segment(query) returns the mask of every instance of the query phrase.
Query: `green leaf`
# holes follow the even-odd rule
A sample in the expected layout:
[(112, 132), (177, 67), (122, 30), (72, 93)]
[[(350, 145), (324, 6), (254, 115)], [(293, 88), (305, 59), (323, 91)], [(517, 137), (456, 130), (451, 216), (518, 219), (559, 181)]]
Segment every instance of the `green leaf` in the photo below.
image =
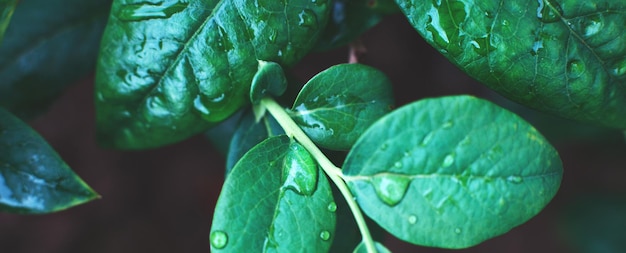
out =
[(250, 101), (254, 104), (258, 104), (261, 99), (268, 93), (276, 97), (280, 96), (286, 91), (288, 82), (284, 72), (282, 68), (278, 63), (259, 60), (258, 69), (256, 73), (253, 78), (251, 86), (250, 95)]
[[(374, 242), (375, 244), (376, 249), (377, 253), (391, 253), (391, 251), (389, 250), (383, 245), (378, 242)], [(368, 253), (367, 250), (365, 243), (361, 242), (354, 250), (353, 253)]]
[(226, 168), (227, 174), (231, 171), (235, 164), (239, 161), (241, 157), (253, 147), (270, 137), (285, 134), (282, 128), (274, 118), (267, 114), (258, 122), (256, 122), (255, 118), (251, 111), (247, 110), (243, 115), (236, 127), (236, 129), (230, 142), (226, 162)]
[(355, 40), (362, 34), (379, 23), (385, 16), (399, 11), (398, 7), (393, 0), (334, 0), (332, 8), (329, 22), (315, 47), (315, 51), (323, 51), (333, 49), (347, 44)]
[(0, 0), (0, 45), (1, 45), (4, 34), (13, 14), (15, 7), (17, 4), (17, 0)]
[(257, 68), (258, 60), (271, 61), (286, 66), (294, 64), (310, 50), (328, 19), (328, 4), (321, 1), (299, 0), (285, 1), (205, 0), (179, 1), (169, 0), (153, 3), (137, 0), (119, 1), (114, 2), (102, 43), (96, 77), (96, 97), (98, 138), (101, 145), (122, 149), (141, 149), (161, 146), (179, 141), (206, 130), (212, 125), (223, 120), (249, 102), (250, 85)]
[(22, 118), (32, 118), (46, 109), (69, 85), (93, 72), (95, 68), (98, 49), (111, 0), (28, 0), (19, 2), (0, 48), (0, 105)]
[(490, 238), (500, 235), (525, 222), (542, 210), (557, 192), (562, 178), (562, 163), (555, 149), (530, 125), (514, 114), (487, 101), (469, 96), (452, 96), (418, 101), (398, 109), (377, 121), (359, 139), (347, 156), (343, 169), (347, 183), (365, 213), (388, 231), (400, 239), (419, 245), (449, 248), (459, 248), (470, 247)]
[(24, 214), (39, 214), (59, 211), (93, 200), (99, 196), (72, 171), (51, 147), (46, 143), (44, 139), (26, 124), (4, 109), (0, 108), (0, 211)]
[(626, 22), (626, 2), (619, 0), (598, 0), (584, 1), (562, 0), (514, 1), (477, 1), (469, 0), (423, 1), (419, 0), (401, 1), (397, 2), (412, 24), (423, 37), (453, 63), (474, 78), (506, 97), (527, 106), (564, 117), (621, 129), (626, 129), (626, 93), (623, 85), (626, 80), (626, 34), (622, 31)]
[[(312, 164), (308, 153), (303, 153), (301, 147), (284, 135), (269, 138), (252, 149), (237, 163), (226, 180), (216, 206), (212, 223), (210, 238), (212, 252), (293, 252), (294, 248), (301, 252), (327, 252), (333, 240), (335, 228), (335, 211), (331, 188), (324, 174), (319, 172), (316, 163)], [(311, 168), (316, 168), (315, 175), (311, 174)]]
[(290, 115), (312, 140), (322, 147), (334, 150), (348, 150), (362, 133), (376, 120), (390, 111), (394, 102), (391, 84), (385, 74), (374, 68), (360, 64), (340, 64), (331, 67), (314, 76), (302, 89), (293, 105)]

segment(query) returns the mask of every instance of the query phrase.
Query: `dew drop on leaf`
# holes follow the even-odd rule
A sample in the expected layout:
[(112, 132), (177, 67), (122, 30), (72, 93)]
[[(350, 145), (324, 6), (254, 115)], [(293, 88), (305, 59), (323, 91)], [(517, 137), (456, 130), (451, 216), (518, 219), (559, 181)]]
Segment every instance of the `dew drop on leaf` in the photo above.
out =
[(225, 232), (221, 231), (212, 231), (210, 235), (210, 242), (213, 247), (218, 249), (222, 249), (227, 246), (228, 240), (228, 236)]
[(451, 153), (452, 154), (448, 154), (444, 159), (442, 163), (442, 168), (446, 168), (450, 166), (454, 163), (455, 159), (455, 154)]
[(412, 215), (408, 217), (408, 222), (411, 224), (416, 224), (417, 222), (417, 216), (413, 215)]
[(613, 75), (617, 77), (622, 77), (626, 75), (626, 59), (623, 59), (613, 64), (613, 67), (611, 71), (609, 72)]
[(326, 4), (327, 0), (311, 0), (312, 3), (318, 6), (320, 6)]
[(588, 17), (583, 18), (580, 23), (582, 35), (585, 37), (590, 37), (600, 32), (604, 25), (603, 16), (604, 15), (599, 14), (595, 14)]
[(403, 165), (402, 162), (398, 161), (399, 162), (395, 162), (394, 165), (395, 168), (402, 168)]
[(320, 233), (320, 238), (325, 241), (329, 240), (331, 236), (330, 232), (325, 230)]
[(316, 15), (312, 10), (306, 9), (299, 13), (299, 21), (298, 25), (305, 27), (310, 27), (308, 28), (316, 29), (318, 25), (318, 21)]
[(507, 181), (511, 182), (512, 183), (518, 184), (523, 182), (523, 178), (519, 176), (509, 176), (508, 178), (507, 176)]
[(463, 231), (459, 228), (455, 228), (454, 232), (457, 234), (459, 234)]
[(194, 108), (203, 115), (204, 115), (208, 116), (210, 113), (209, 109), (205, 106), (202, 100), (201, 95), (197, 95), (193, 102), (194, 104)]
[(549, 23), (558, 21), (561, 17), (562, 15), (562, 11), (559, 5), (551, 0), (538, 0), (539, 6), (537, 10), (537, 18), (539, 18), (542, 22)]
[(282, 176), (283, 184), (284, 188), (292, 190), (298, 194), (307, 195), (311, 195), (316, 190), (318, 175), (318, 169), (317, 164), (308, 151), (297, 142), (292, 142), (290, 145), (289, 150), (284, 159), (284, 164)]
[(377, 195), (381, 201), (390, 206), (396, 205), (402, 200), (408, 189), (411, 178), (405, 175), (391, 174), (379, 174), (372, 177), (370, 181), (374, 188)]
[(568, 76), (571, 78), (576, 78), (581, 76), (585, 71), (585, 63), (579, 60), (570, 60), (572, 61), (568, 62), (567, 68)]
[(327, 207), (327, 210), (331, 212), (335, 212), (337, 210), (337, 206), (335, 202), (331, 202)]

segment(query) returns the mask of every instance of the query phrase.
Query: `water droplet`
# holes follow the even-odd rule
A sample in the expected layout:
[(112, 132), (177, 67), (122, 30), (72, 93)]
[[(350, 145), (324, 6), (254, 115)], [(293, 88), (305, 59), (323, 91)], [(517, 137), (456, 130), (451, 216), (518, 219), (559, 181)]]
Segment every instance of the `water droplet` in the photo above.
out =
[(455, 154), (451, 153), (452, 154), (448, 154), (444, 159), (442, 163), (442, 168), (446, 168), (450, 166), (454, 163), (455, 159)]
[(213, 247), (217, 249), (222, 249), (227, 245), (228, 241), (228, 236), (225, 232), (221, 231), (213, 231), (210, 235), (210, 242)]
[(543, 22), (548, 23), (555, 22), (561, 19), (562, 13), (562, 11), (559, 5), (551, 0), (538, 0), (539, 6), (537, 10), (537, 18), (538, 18)]
[(579, 60), (572, 60), (568, 62), (567, 69), (568, 76), (571, 78), (577, 78), (581, 76), (585, 71), (585, 63)]
[(201, 95), (197, 95), (195, 99), (194, 100), (194, 108), (203, 115), (207, 116), (210, 115), (210, 110), (206, 107), (204, 103)]
[(495, 51), (496, 47), (491, 44), (491, 36), (490, 34), (483, 37), (474, 39), (475, 40), (470, 41), (471, 46), (472, 45), (475, 52), (482, 56), (486, 56), (489, 53)]
[(183, 11), (188, 5), (188, 1), (177, 1), (168, 0), (158, 3), (151, 3), (147, 2), (139, 3), (129, 4), (122, 6), (118, 16), (119, 19), (125, 21), (139, 21), (152, 19), (159, 18), (168, 18), (175, 14)]
[(413, 215), (410, 215), (408, 218), (408, 222), (411, 224), (416, 224), (417, 222), (417, 216)]
[(385, 143), (381, 145), (380, 149), (383, 151), (384, 151), (388, 148), (388, 144)]
[(268, 39), (270, 43), (275, 43), (277, 36), (277, 31), (275, 30), (271, 30), (269, 34)]
[(328, 204), (327, 209), (327, 210), (331, 212), (335, 212), (337, 210), (337, 206), (335, 202), (332, 202)]
[(399, 162), (395, 162), (394, 165), (395, 168), (401, 168), (403, 166), (402, 162), (398, 161)]
[(427, 134), (424, 138), (421, 143), (421, 146), (425, 146), (430, 142), (434, 135), (434, 132), (431, 132)]
[(459, 234), (463, 231), (459, 228), (455, 228), (454, 232), (457, 234)]
[[(227, 33), (222, 26), (218, 25), (217, 25), (219, 37), (220, 39), (217, 44), (220, 49), (227, 51), (231, 50), (235, 47), (234, 46), (231, 41)], [(246, 34), (248, 33), (243, 33)]]
[(539, 51), (543, 49), (543, 41), (541, 40), (536, 40), (538, 41), (534, 41), (533, 46), (530, 52), (531, 54), (531, 55), (535, 56), (539, 54)]
[(306, 9), (299, 13), (299, 21), (298, 25), (305, 27), (310, 27), (308, 28), (316, 29), (318, 25), (317, 15), (311, 10), (310, 9)]
[(308, 151), (303, 146), (296, 142), (292, 142), (289, 147), (289, 151), (285, 156), (282, 177), (284, 188), (292, 190), (298, 194), (307, 195), (311, 195), (316, 190), (318, 175), (318, 170), (317, 163)]
[(507, 181), (511, 182), (512, 183), (518, 184), (523, 182), (523, 178), (519, 176), (509, 176), (508, 178), (507, 176)]
[(324, 230), (324, 231), (321, 232), (320, 235), (319, 235), (322, 240), (326, 241), (330, 239), (331, 235), (329, 231)]
[(501, 21), (501, 24), (504, 26), (508, 26), (510, 24), (508, 20), (504, 19)]
[(489, 11), (485, 11), (484, 13), (487, 18), (494, 18), (494, 14), (493, 13)]
[(614, 63), (612, 68), (610, 72), (613, 76), (618, 77), (622, 77), (626, 76), (626, 59), (624, 59)]
[(397, 204), (402, 200), (408, 189), (411, 179), (409, 176), (396, 174), (387, 174), (381, 174), (374, 176), (370, 180), (370, 182), (373, 186), (378, 197), (386, 204), (390, 206), (393, 206)]
[(452, 127), (453, 127), (454, 123), (451, 121), (449, 121), (445, 123), (442, 125), (443, 130), (444, 129), (448, 129)]
[(312, 3), (318, 6), (320, 6), (326, 4), (327, 0), (311, 0)]
[(594, 35), (601, 31), (604, 25), (604, 16), (601, 14), (593, 14), (593, 15), (583, 18), (579, 21), (580, 28), (579, 28), (581, 32), (584, 37), (589, 37)]

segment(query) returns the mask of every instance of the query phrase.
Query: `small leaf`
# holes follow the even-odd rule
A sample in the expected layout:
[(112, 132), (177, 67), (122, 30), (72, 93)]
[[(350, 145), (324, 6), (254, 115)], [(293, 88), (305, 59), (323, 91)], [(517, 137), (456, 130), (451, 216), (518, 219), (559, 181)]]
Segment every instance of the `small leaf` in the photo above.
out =
[(426, 40), (452, 62), (474, 78), (506, 97), (527, 106), (567, 118), (626, 130), (626, 90), (623, 85), (626, 80), (626, 35), (623, 31), (626, 20), (626, 2), (621, 0), (566, 1), (548, 0), (527, 1), (523, 0), (497, 1), (493, 0), (483, 1), (463, 0), (433, 1), (413, 0), (405, 1), (395, 0), (413, 26)]
[(328, 4), (309, 0), (271, 1), (223, 0), (219, 1), (199, 0), (185, 1), (167, 0), (156, 3), (139, 0), (116, 0), (113, 4), (108, 24), (103, 37), (96, 77), (96, 99), (98, 138), (101, 145), (121, 149), (140, 149), (157, 147), (177, 142), (206, 130), (216, 123), (224, 120), (249, 102), (250, 86), (258, 66), (258, 60), (271, 61), (288, 67), (300, 60), (311, 48), (327, 22), (329, 12)]
[(260, 100), (268, 94), (268, 93), (276, 97), (280, 96), (286, 91), (287, 85), (287, 80), (281, 66), (278, 63), (259, 60), (258, 69), (252, 80), (250, 95), (250, 99), (253, 104), (257, 104)]
[(334, 0), (331, 12), (329, 23), (326, 27), (321, 37), (315, 46), (315, 50), (322, 51), (333, 49), (348, 44), (356, 39), (365, 32), (376, 25), (387, 15), (401, 11), (393, 0)]
[[(383, 245), (378, 242), (374, 242), (377, 251), (375, 252), (380, 253), (391, 253), (391, 251), (389, 250)], [(368, 253), (366, 246), (364, 242), (362, 242), (354, 249), (353, 253)]]
[[(290, 152), (290, 138), (284, 135), (267, 139), (247, 152), (235, 166), (226, 180), (216, 206), (211, 229), (211, 252), (292, 252), (296, 249), (300, 252), (328, 252), (334, 237), (335, 225), (335, 210), (328, 208), (334, 202), (331, 188), (324, 174), (317, 172), (317, 184), (313, 192), (298, 192), (293, 190), (291, 182), (281, 180), (285, 170), (298, 170), (298, 166), (291, 167), (292, 163), (285, 160)], [(306, 171), (298, 171), (294, 174), (306, 175)]]
[(349, 153), (343, 167), (344, 177), (364, 212), (384, 228), (398, 238), (418, 245), (448, 248), (459, 248), (470, 247), (490, 238), (500, 235), (525, 222), (542, 210), (558, 191), (562, 175), (562, 164), (556, 150), (530, 125), (514, 114), (487, 101), (468, 96), (453, 96), (444, 98), (425, 99), (405, 106), (385, 116), (372, 125), (360, 138)]
[(95, 70), (95, 66), (98, 49), (111, 1), (107, 0), (25, 0), (18, 3), (0, 48), (0, 105), (22, 119), (31, 118), (46, 110), (49, 105), (71, 84), (80, 79), (86, 77)]
[(4, 34), (13, 14), (15, 7), (17, 4), (17, 0), (0, 0), (0, 45), (1, 45)]
[(314, 76), (302, 89), (293, 105), (291, 116), (294, 120), (316, 144), (329, 149), (338, 150), (348, 150), (356, 140), (375, 120), (391, 111), (394, 101), (390, 82), (386, 75), (378, 70), (362, 64), (339, 64), (331, 67)]
[(26, 124), (5, 110), (0, 107), (0, 211), (25, 214), (39, 214), (60, 211), (86, 202), (94, 199), (99, 196), (84, 182), (80, 179), (45, 141), (45, 140)]

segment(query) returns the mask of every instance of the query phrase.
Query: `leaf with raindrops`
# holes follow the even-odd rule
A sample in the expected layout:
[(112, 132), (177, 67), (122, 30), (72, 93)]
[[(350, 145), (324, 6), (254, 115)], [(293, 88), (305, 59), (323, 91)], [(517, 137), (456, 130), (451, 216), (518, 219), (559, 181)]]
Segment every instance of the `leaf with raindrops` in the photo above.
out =
[(556, 151), (539, 132), (518, 116), (488, 101), (469, 96), (451, 96), (439, 98), (424, 99), (402, 107), (378, 120), (359, 139), (348, 155), (343, 166), (344, 178), (363, 211), (385, 229), (398, 238), (419, 245), (448, 248), (461, 248), (473, 246), (490, 238), (500, 235), (525, 222), (540, 212), (557, 192), (562, 178), (562, 163)]
[(397, 1), (398, 4), (411, 23), (426, 41), (438, 50), (453, 63), (468, 74), (504, 96), (527, 106), (563, 117), (620, 129), (626, 129), (626, 90), (623, 85), (626, 80), (626, 35), (623, 28), (626, 23), (626, 1), (618, 0), (563, 1), (559, 0), (512, 1), (436, 0), (427, 1), (419, 0)]
[(293, 252), (294, 248), (301, 252), (311, 253), (320, 252), (328, 252), (333, 241), (336, 221), (336, 207), (329, 182), (309, 153), (299, 144), (285, 135), (269, 138), (254, 147), (242, 157), (227, 177), (215, 208), (210, 235), (211, 252), (274, 252)]
[(25, 123), (4, 109), (0, 107), (0, 211), (5, 212), (24, 214), (41, 214), (59, 211), (90, 201), (98, 197), (97, 193), (92, 190), (83, 180), (79, 178), (48, 144), (44, 139)]
[(362, 133), (377, 119), (391, 111), (394, 101), (391, 83), (385, 74), (378, 70), (369, 66), (360, 64), (339, 64), (322, 71), (307, 82), (298, 95), (291, 110), (290, 115), (294, 120), (315, 143), (322, 147), (335, 150), (348, 150)]
[(324, 0), (293, 0), (288, 2), (267, 0), (250, 1), (240, 0), (165, 0), (160, 2), (136, 0), (115, 0), (112, 6), (111, 14), (103, 37), (96, 75), (96, 99), (98, 138), (101, 145), (121, 149), (139, 149), (157, 147), (177, 142), (206, 130), (217, 122), (222, 121), (249, 102), (250, 85), (257, 68), (258, 60), (277, 62), (284, 66), (292, 65), (304, 56), (312, 47), (327, 22), (329, 11), (329, 2)]

